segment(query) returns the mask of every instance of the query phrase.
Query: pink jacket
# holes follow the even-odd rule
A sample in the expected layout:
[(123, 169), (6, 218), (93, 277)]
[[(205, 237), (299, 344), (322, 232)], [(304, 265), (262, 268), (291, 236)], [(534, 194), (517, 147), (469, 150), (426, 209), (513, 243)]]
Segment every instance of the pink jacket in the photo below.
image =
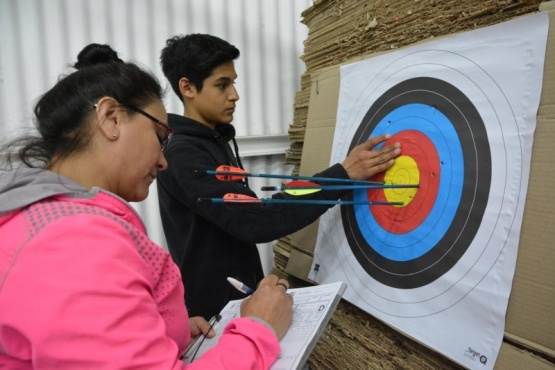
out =
[(0, 177), (0, 369), (267, 369), (275, 360), (281, 347), (273, 331), (260, 322), (247, 318), (236, 319), (227, 326), (218, 345), (189, 366), (178, 359), (190, 340), (187, 311), (183, 302), (183, 288), (179, 271), (169, 255), (147, 237), (143, 224), (130, 205), (112, 194), (96, 189), (88, 191), (49, 171), (21, 170), (12, 178)]

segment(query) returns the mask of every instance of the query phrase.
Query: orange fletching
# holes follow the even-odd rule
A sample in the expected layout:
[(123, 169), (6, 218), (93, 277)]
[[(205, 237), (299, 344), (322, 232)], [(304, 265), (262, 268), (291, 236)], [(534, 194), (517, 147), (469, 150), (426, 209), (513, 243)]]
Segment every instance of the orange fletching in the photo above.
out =
[(216, 169), (217, 175), (216, 173), (216, 178), (222, 181), (229, 181), (240, 180), (244, 178), (248, 175), (248, 172), (243, 169), (237, 167), (226, 165), (221, 165)]
[(225, 202), (254, 203), (261, 203), (261, 200), (247, 195), (241, 194), (232, 193), (228, 193), (223, 196), (224, 203)]

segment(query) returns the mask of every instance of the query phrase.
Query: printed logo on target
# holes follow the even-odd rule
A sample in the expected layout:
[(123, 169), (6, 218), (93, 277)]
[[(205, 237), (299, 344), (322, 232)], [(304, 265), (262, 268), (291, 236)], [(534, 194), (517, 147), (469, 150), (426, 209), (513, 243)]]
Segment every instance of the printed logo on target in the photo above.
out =
[(481, 363), (485, 365), (487, 362), (487, 357), (479, 352), (475, 350), (470, 347), (468, 347), (464, 354), (467, 357), (473, 360), (479, 360), (480, 362)]

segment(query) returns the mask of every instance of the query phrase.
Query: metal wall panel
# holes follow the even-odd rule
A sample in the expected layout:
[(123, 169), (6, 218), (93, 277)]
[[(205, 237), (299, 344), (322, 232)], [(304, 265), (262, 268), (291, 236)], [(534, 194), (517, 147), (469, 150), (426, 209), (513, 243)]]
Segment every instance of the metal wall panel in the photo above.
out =
[[(169, 89), (165, 102), (168, 112), (183, 113), (182, 105), (166, 83), (158, 63), (159, 54), (167, 39), (175, 34), (208, 33), (224, 38), (239, 48), (242, 53), (235, 66), (239, 76), (236, 85), (241, 98), (236, 109), (234, 124), (238, 133), (240, 145), (245, 144), (243, 164), (251, 171), (282, 173), (291, 172), (283, 164), (285, 148), (289, 147), (287, 130), (293, 119), (293, 105), (304, 65), (300, 59), (307, 30), (301, 23), (301, 12), (312, 5), (312, 0), (19, 0), (0, 0), (0, 139), (4, 140), (32, 129), (32, 106), (39, 96), (56, 82), (60, 75), (69, 73), (79, 51), (87, 44), (93, 42), (110, 44), (124, 60), (132, 60), (153, 71)], [(145, 221), (151, 237), (160, 244), (165, 245), (157, 211), (156, 189), (153, 185), (149, 198), (136, 206)], [(270, 255), (266, 257), (265, 265), (271, 267), (274, 258)]]

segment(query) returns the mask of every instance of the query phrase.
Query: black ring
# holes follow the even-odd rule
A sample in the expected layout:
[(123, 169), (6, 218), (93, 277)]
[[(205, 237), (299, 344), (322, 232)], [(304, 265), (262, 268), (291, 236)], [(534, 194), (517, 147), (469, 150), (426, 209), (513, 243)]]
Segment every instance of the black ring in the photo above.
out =
[[(405, 289), (419, 288), (431, 283), (447, 272), (461, 259), (479, 230), (489, 196), (492, 164), (489, 148), (487, 131), (484, 123), (478, 111), (466, 95), (456, 87), (442, 80), (426, 77), (420, 77), (404, 81), (394, 86), (384, 93), (369, 109), (355, 134), (349, 150), (368, 138), (381, 119), (397, 108), (410, 103), (420, 103), (432, 106), (444, 114), (454, 126), (462, 143), (464, 162), (464, 183), (460, 203), (450, 227), (441, 240), (425, 254), (412, 260), (402, 262), (390, 260), (377, 253), (365, 239), (357, 225), (355, 207), (341, 207), (343, 225), (349, 246), (358, 262), (368, 274), (381, 283), (394, 288)], [(350, 200), (353, 195), (349, 195), (344, 198)]]
[(277, 282), (279, 283), (276, 283), (276, 286), (279, 285), (283, 286), (287, 292), (288, 288), (284, 283)]

